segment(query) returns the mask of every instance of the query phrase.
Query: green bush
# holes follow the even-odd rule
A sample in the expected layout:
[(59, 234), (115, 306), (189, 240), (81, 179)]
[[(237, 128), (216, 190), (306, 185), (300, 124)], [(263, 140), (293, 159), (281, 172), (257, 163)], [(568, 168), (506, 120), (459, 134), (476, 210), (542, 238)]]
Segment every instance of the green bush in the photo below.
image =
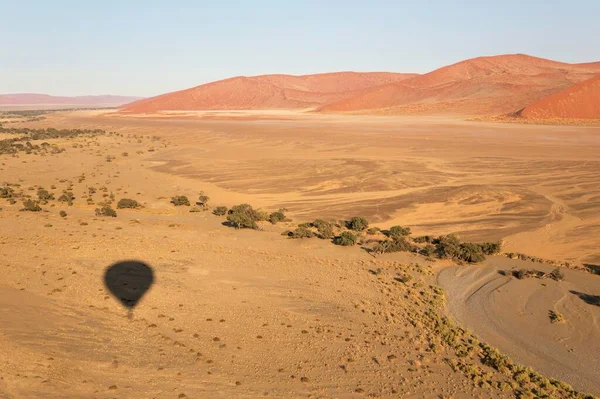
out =
[(38, 212), (43, 210), (42, 209), (39, 204), (39, 202), (31, 200), (32, 199), (28, 199), (23, 202), (23, 207), (20, 211)]
[(334, 236), (334, 232), (332, 223), (329, 222), (321, 219), (317, 219), (311, 223), (310, 222), (310, 226), (316, 228), (317, 230), (317, 236), (322, 239), (330, 239)]
[(462, 243), (459, 248), (459, 252), (456, 257), (457, 259), (471, 263), (476, 263), (485, 260), (485, 256), (483, 253), (480, 245), (471, 243)]
[(390, 237), (407, 236), (411, 234), (411, 230), (410, 227), (404, 227), (396, 225), (397, 226), (392, 226), (388, 231), (387, 235)]
[(176, 196), (172, 197), (170, 202), (174, 205), (177, 206), (190, 206), (190, 202), (187, 196)]
[(346, 226), (349, 230), (359, 231), (362, 231), (368, 228), (368, 222), (365, 218), (361, 217), (353, 217), (349, 220), (345, 222)]
[(277, 210), (279, 211), (274, 212), (269, 215), (269, 220), (272, 224), (276, 224), (279, 222), (285, 222), (290, 221), (286, 216), (284, 212), (285, 210), (283, 209)]
[(372, 227), (367, 229), (367, 234), (372, 235), (374, 235), (380, 232), (382, 230), (378, 227)]
[(460, 250), (460, 241), (455, 235), (451, 234), (445, 236), (441, 236), (433, 241), (436, 247), (436, 254), (441, 258), (455, 259), (459, 254)]
[(213, 209), (212, 213), (215, 215), (220, 216), (225, 216), (223, 215), (227, 214), (228, 208), (225, 206), (217, 206), (217, 207)]
[(435, 246), (434, 246), (431, 244), (427, 244), (426, 246), (420, 249), (419, 248), (419, 253), (422, 255), (429, 257), (433, 256), (435, 253)]
[(501, 243), (499, 242), (485, 242), (487, 243), (479, 244), (481, 248), (483, 253), (486, 255), (494, 255), (499, 253), (501, 249)]
[(251, 205), (247, 204), (242, 204), (231, 207), (227, 216), (227, 220), (236, 228), (245, 228), (258, 229), (257, 222), (266, 220), (268, 216), (263, 212), (253, 209)]
[(333, 242), (335, 245), (348, 246), (352, 246), (356, 244), (357, 240), (357, 236), (351, 232), (349, 231), (345, 231), (340, 234), (340, 235), (333, 238)]
[(75, 197), (72, 191), (64, 191), (62, 195), (58, 198), (58, 201), (62, 202), (66, 202), (69, 206), (73, 205), (73, 200), (74, 202)]
[(126, 198), (123, 198), (118, 201), (117, 205), (117, 209), (136, 209), (140, 207), (142, 205), (135, 200)]
[(53, 194), (46, 190), (42, 188), (39, 188), (37, 192), (38, 200), (39, 198), (40, 203), (45, 204), (49, 201), (55, 199), (54, 194)]
[(376, 245), (372, 250), (373, 253), (378, 254), (397, 252), (416, 251), (416, 247), (409, 242), (404, 236), (394, 236), (394, 237), (381, 242)]
[(432, 243), (434, 240), (433, 236), (425, 235), (423, 236), (414, 237), (413, 240), (416, 243)]
[(104, 206), (100, 208), (96, 208), (95, 213), (96, 216), (115, 217), (117, 217), (117, 214), (115, 210), (110, 207), (110, 205), (104, 205)]
[(2, 187), (0, 187), (0, 198), (7, 199), (12, 198), (14, 194), (14, 190), (10, 187), (6, 186)]
[(297, 239), (302, 238), (311, 238), (315, 236), (314, 232), (308, 228), (304, 226), (301, 226), (292, 231), (287, 232), (287, 235), (291, 238)]
[(210, 199), (210, 197), (205, 194), (202, 190), (199, 194), (197, 205), (207, 205)]

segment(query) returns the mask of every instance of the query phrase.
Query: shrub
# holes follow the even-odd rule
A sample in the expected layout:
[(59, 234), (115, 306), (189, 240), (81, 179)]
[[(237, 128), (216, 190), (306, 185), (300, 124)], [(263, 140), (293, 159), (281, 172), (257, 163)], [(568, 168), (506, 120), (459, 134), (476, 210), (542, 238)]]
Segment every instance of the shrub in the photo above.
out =
[(238, 228), (245, 228), (258, 229), (257, 221), (262, 221), (267, 219), (267, 215), (263, 212), (253, 209), (251, 205), (247, 204), (243, 204), (234, 206), (230, 209), (226, 219), (235, 227)]
[(59, 212), (59, 215), (64, 218), (64, 217), (68, 216), (67, 215), (66, 211), (62, 210)]
[(397, 226), (392, 226), (389, 230), (387, 235), (390, 237), (403, 236), (407, 236), (411, 234), (411, 230), (410, 227), (404, 227), (396, 225)]
[(196, 206), (192, 206), (189, 211), (191, 213), (196, 213), (204, 211), (204, 208), (203, 208)]
[(523, 279), (528, 277), (528, 271), (525, 269), (520, 269), (512, 272), (513, 276), (517, 278), (518, 279)]
[(304, 226), (301, 226), (292, 231), (290, 231), (286, 234), (291, 238), (297, 239), (302, 238), (311, 238), (315, 236), (314, 232), (308, 228)]
[(333, 243), (336, 245), (347, 246), (351, 246), (355, 245), (357, 240), (357, 236), (351, 232), (349, 231), (345, 231), (340, 234), (340, 235), (333, 238)]
[(372, 235), (374, 235), (380, 232), (381, 230), (380, 228), (376, 227), (372, 227), (367, 229), (367, 234)]
[(435, 246), (434, 246), (431, 244), (427, 244), (427, 245), (419, 250), (419, 253), (425, 256), (429, 257), (434, 255), (435, 253)]
[(499, 242), (485, 242), (487, 243), (480, 244), (481, 249), (484, 255), (494, 255), (499, 253), (501, 249), (501, 243)]
[(220, 216), (225, 216), (223, 215), (227, 214), (228, 208), (225, 206), (219, 206), (215, 208), (214, 208), (212, 213), (215, 215)]
[(395, 236), (391, 239), (388, 239), (377, 244), (372, 250), (373, 253), (378, 254), (397, 252), (408, 251), (415, 251), (416, 247), (410, 243), (408, 241), (404, 236)]
[(549, 317), (551, 321), (551, 323), (557, 323), (564, 322), (565, 320), (564, 316), (559, 312), (556, 312), (552, 310), (550, 310), (549, 313)]
[(480, 245), (471, 243), (462, 243), (459, 248), (459, 252), (456, 257), (457, 259), (471, 263), (476, 263), (485, 260), (485, 257), (483, 253)]
[(423, 236), (414, 237), (413, 240), (416, 243), (432, 243), (434, 240), (433, 236), (425, 235)]
[(53, 194), (42, 188), (39, 188), (37, 192), (37, 194), (39, 201), (43, 204), (47, 203), (50, 200), (54, 200), (54, 194)]
[(131, 199), (123, 198), (118, 201), (117, 206), (118, 209), (135, 209), (141, 207), (141, 204), (137, 202), (138, 201)]
[(20, 210), (23, 211), (37, 212), (42, 211), (42, 209), (39, 204), (39, 202), (31, 200), (32, 199), (28, 199), (23, 202), (23, 208)]
[(176, 196), (172, 197), (170, 202), (174, 205), (177, 206), (190, 206), (190, 203), (188, 198), (186, 197), (188, 196)]
[(460, 250), (460, 242), (458, 238), (454, 234), (444, 236), (440, 236), (439, 238), (435, 239), (433, 243), (436, 245), (436, 254), (441, 258), (455, 259), (459, 254)]
[(97, 216), (116, 217), (117, 215), (116, 211), (111, 208), (110, 205), (104, 205), (104, 206), (100, 208), (96, 208), (95, 213), (96, 217)]
[(564, 275), (563, 271), (558, 268), (555, 269), (547, 276), (557, 281), (561, 281), (564, 279)]
[(58, 198), (58, 201), (62, 202), (66, 202), (69, 206), (73, 205), (73, 202), (75, 198), (74, 194), (70, 191), (64, 191), (62, 195)]
[(14, 193), (14, 190), (10, 187), (6, 186), (4, 187), (0, 187), (0, 198), (8, 199), (13, 197)]
[(210, 198), (203, 192), (205, 191), (201, 191), (199, 194), (197, 205), (205, 205), (209, 202)]
[(277, 210), (279, 211), (274, 212), (269, 215), (269, 221), (273, 224), (277, 224), (278, 222), (282, 222), (291, 221), (286, 216), (284, 212), (285, 210), (283, 209)]
[(332, 223), (326, 221), (321, 219), (317, 219), (311, 223), (309, 224), (313, 227), (317, 229), (317, 236), (322, 239), (330, 239), (334, 236), (334, 232)]
[(350, 220), (345, 222), (347, 228), (351, 230), (358, 231), (362, 231), (368, 228), (368, 222), (365, 218), (361, 217), (352, 217)]

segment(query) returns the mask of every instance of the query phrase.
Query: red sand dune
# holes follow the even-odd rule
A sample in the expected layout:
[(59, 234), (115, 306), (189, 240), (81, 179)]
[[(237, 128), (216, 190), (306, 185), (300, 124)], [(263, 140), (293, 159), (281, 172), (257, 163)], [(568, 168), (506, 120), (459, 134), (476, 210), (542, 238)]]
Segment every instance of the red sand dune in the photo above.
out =
[(358, 90), (398, 81), (416, 76), (416, 74), (386, 73), (372, 73), (339, 72), (323, 74), (297, 76), (287, 75), (266, 75), (251, 77), (236, 77), (202, 85), (192, 88), (134, 102), (122, 107), (122, 112), (149, 113), (164, 110), (233, 110), (256, 109), (287, 109), (312, 108), (347, 97)]
[(331, 112), (408, 113), (419, 113), (446, 112), (471, 114), (508, 113), (524, 107), (539, 99), (590, 78), (600, 72), (600, 63), (570, 64), (553, 61), (520, 54), (475, 58), (444, 67), (429, 73), (398, 82), (364, 90), (359, 94), (322, 106), (319, 111)]
[(524, 117), (534, 119), (552, 119), (556, 118), (575, 119), (600, 119), (600, 73), (599, 75), (554, 94), (543, 98), (520, 111), (519, 114)]
[(44, 94), (22, 93), (17, 94), (0, 94), (0, 105), (55, 105), (92, 106), (118, 106), (140, 99), (140, 97), (106, 95), (66, 97), (62, 96), (53, 96)]

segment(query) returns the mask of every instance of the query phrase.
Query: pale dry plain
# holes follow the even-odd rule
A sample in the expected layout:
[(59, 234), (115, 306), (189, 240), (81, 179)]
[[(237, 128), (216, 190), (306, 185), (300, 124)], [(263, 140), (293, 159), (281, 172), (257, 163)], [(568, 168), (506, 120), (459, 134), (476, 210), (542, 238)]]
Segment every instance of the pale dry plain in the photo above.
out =
[[(43, 120), (17, 126), (69, 128), (98, 128), (123, 134), (58, 142), (68, 151), (53, 155), (0, 156), (0, 182), (20, 183), (23, 189), (56, 186), (57, 195), (72, 182), (76, 198), (74, 205), (49, 204), (42, 213), (19, 212), (21, 204), (0, 203), (0, 246), (2, 277), (0, 284), (0, 398), (72, 398), (353, 397), (514, 397), (521, 388), (492, 389), (486, 381), (510, 383), (506, 376), (468, 356), (465, 361), (486, 375), (455, 366), (460, 359), (452, 348), (445, 346), (422, 315), (436, 300), (435, 283), (447, 289), (448, 308), (438, 308), (518, 361), (548, 376), (563, 379), (584, 391), (600, 395), (600, 371), (593, 355), (598, 353), (600, 308), (594, 301), (600, 294), (600, 276), (569, 270), (565, 281), (516, 280), (497, 275), (496, 270), (540, 266), (495, 256), (481, 265), (457, 269), (446, 261), (431, 262), (410, 253), (372, 257), (358, 247), (342, 248), (323, 240), (288, 240), (278, 233), (299, 223), (320, 217), (341, 219), (360, 214), (382, 228), (397, 224), (410, 226), (415, 234), (457, 233), (467, 241), (504, 240), (504, 250), (580, 264), (600, 265), (600, 128), (479, 123), (446, 118), (369, 117), (298, 114), (210, 113), (201, 121), (186, 115), (164, 118), (132, 118), (92, 110), (50, 114)], [(266, 231), (237, 231), (222, 225), (223, 219), (206, 212), (195, 213), (169, 205), (169, 197), (182, 193), (193, 199), (201, 189), (210, 195), (212, 204), (229, 206), (244, 202), (271, 211), (285, 206), (293, 222), (283, 226), (264, 225)], [(157, 281), (136, 310), (132, 321), (101, 284), (104, 269), (119, 260), (138, 259), (154, 267)], [(94, 217), (94, 207), (81, 198), (90, 188), (106, 186), (118, 198), (133, 198), (145, 204), (143, 210), (120, 210), (117, 218)], [(567, 321), (560, 325), (549, 323), (548, 310), (561, 310)], [(416, 277), (408, 286), (393, 279), (401, 273)], [(504, 288), (495, 276), (510, 280)], [(93, 199), (102, 200), (100, 189)]]

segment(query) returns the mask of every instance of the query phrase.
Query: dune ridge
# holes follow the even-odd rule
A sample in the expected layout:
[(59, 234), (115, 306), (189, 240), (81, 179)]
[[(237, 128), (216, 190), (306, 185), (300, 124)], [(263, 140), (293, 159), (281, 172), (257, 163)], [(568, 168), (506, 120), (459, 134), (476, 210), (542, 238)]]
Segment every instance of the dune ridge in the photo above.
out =
[(273, 75), (265, 75), (250, 77), (240, 76), (205, 84), (188, 89), (165, 94), (135, 102), (122, 107), (122, 111), (134, 113), (147, 113), (166, 110), (240, 110), (263, 109), (294, 109), (311, 108), (342, 99), (359, 90), (417, 76), (413, 74), (379, 72), (369, 73), (345, 72), (320, 74), (296, 76), (279, 74)]

